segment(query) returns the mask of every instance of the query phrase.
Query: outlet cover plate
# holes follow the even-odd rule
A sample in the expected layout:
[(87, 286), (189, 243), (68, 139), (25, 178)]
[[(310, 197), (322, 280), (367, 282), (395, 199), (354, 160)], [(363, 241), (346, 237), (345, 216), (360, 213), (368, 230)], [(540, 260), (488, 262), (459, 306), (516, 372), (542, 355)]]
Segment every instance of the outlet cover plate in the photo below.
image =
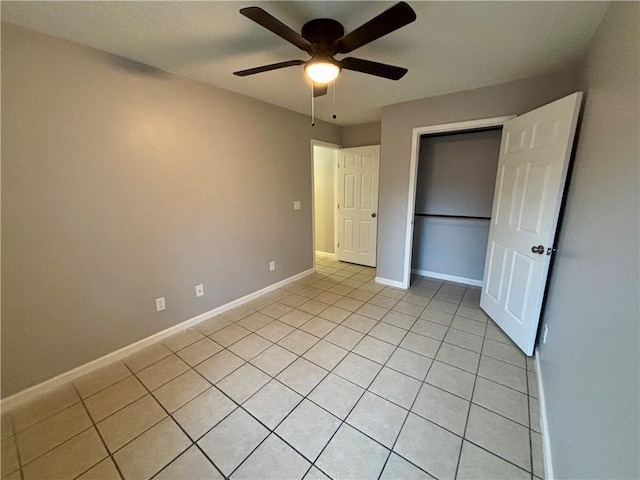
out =
[(165, 297), (155, 298), (156, 311), (158, 312), (162, 311), (166, 309)]

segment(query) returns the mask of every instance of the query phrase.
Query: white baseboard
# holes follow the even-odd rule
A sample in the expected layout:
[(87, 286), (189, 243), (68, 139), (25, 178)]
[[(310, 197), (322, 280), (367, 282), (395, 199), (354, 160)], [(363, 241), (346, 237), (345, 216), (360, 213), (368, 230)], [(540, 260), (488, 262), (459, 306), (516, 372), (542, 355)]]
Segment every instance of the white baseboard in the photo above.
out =
[(12, 395), (1, 400), (0, 407), (3, 412), (13, 409), (76, 379), (131, 355), (159, 341), (169, 337), (181, 331), (248, 302), (288, 284), (292, 283), (313, 273), (316, 268), (312, 268), (293, 276), (215, 308), (127, 346), (33, 386)]
[(462, 277), (444, 274), (436, 272), (428, 271), (424, 270), (412, 269), (412, 273), (422, 276), (430, 277), (441, 280), (450, 281), (463, 284), (482, 287), (483, 285), (483, 281)]
[(403, 289), (407, 289), (408, 286), (407, 286), (402, 282), (384, 278), (380, 277), (375, 277), (375, 282), (384, 285), (396, 288)]
[(554, 480), (553, 472), (550, 441), (549, 434), (545, 398), (540, 367), (540, 363), (538, 354), (536, 350), (535, 355), (535, 359), (537, 379), (538, 397), (540, 416), (540, 421), (542, 436), (542, 444), (544, 463), (545, 480)]
[(333, 260), (337, 260), (337, 257), (335, 253), (332, 253), (320, 251), (316, 250), (315, 253), (316, 256), (322, 258), (327, 258)]

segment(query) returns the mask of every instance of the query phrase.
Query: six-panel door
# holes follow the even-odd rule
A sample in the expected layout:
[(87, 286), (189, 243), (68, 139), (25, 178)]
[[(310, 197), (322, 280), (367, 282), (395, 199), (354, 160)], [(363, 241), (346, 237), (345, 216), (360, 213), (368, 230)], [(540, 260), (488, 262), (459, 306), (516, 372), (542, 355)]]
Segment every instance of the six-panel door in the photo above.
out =
[(532, 355), (544, 295), (556, 229), (582, 94), (578, 92), (504, 123), (494, 200), (480, 305), (488, 314), (527, 355)]
[(379, 146), (368, 146), (340, 150), (338, 165), (338, 237), (337, 256), (338, 260), (374, 267), (376, 266), (377, 222), (378, 192), (379, 162)]

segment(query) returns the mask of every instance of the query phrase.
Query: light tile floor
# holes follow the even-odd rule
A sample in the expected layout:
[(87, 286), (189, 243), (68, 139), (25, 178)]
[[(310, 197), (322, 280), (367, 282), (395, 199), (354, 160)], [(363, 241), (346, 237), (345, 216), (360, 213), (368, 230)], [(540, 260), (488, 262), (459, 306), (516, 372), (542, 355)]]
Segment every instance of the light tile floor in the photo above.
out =
[(387, 288), (373, 282), (376, 270), (319, 258), (316, 273), (184, 331), (129, 358), (109, 366), (36, 401), (2, 416), (2, 478), (158, 479), (251, 478), (361, 479), (482, 478), (532, 479), (544, 476), (534, 362), (526, 358), (478, 307), (480, 289), (416, 276), (409, 291)]

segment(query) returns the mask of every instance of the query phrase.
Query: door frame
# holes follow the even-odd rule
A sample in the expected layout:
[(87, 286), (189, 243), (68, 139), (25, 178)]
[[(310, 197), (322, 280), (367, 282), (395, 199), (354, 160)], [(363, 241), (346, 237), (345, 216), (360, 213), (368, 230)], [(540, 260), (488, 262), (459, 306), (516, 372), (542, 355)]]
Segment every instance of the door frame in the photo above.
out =
[(334, 151), (334, 176), (333, 180), (334, 186), (334, 200), (333, 204), (334, 214), (334, 256), (337, 243), (337, 216), (336, 212), (337, 198), (337, 173), (338, 151), (343, 148), (342, 145), (332, 143), (319, 140), (311, 139), (310, 144), (311, 170), (311, 220), (312, 248), (313, 268), (316, 269), (316, 252), (315, 229), (315, 159), (314, 148), (315, 146), (327, 148)]
[(517, 115), (501, 116), (444, 124), (424, 126), (413, 128), (412, 133), (411, 161), (409, 175), (407, 218), (406, 227), (403, 279), (399, 288), (408, 289), (410, 286), (412, 255), (414, 224), (414, 220), (417, 180), (417, 174), (419, 159), (419, 153), (420, 139), (422, 135), (429, 134), (460, 132), (469, 131), (491, 127), (498, 127), (503, 125), (507, 121), (516, 117)]

